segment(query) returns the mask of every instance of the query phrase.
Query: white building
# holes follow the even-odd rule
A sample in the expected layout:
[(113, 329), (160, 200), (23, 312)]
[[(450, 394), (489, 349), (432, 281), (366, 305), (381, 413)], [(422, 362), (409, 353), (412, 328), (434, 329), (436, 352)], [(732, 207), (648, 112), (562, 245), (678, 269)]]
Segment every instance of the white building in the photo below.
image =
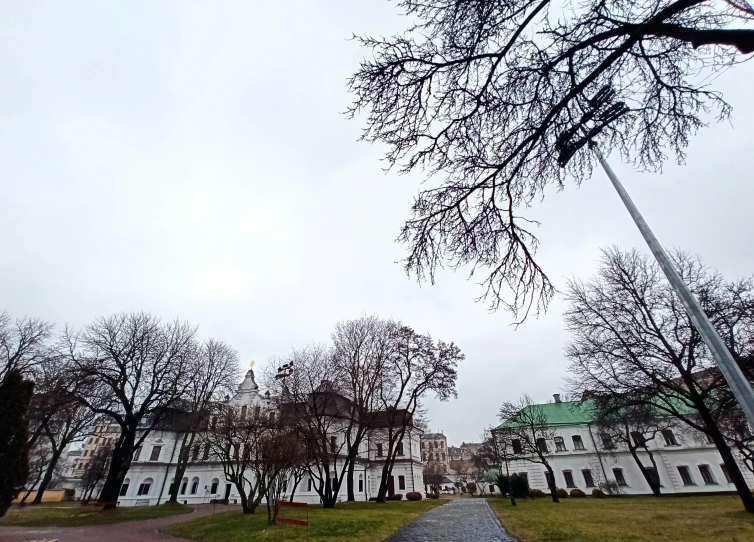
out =
[[(579, 488), (588, 494), (603, 482), (616, 482), (624, 494), (651, 494), (650, 487), (627, 448), (614, 443), (614, 449), (607, 451), (612, 443), (604, 441), (591, 422), (590, 411), (585, 402), (561, 402), (556, 394), (554, 403), (538, 405), (545, 413), (555, 436), (554, 440), (542, 443), (547, 451), (546, 457), (554, 472), (556, 487), (566, 489)], [(735, 491), (718, 451), (705, 435), (680, 423), (676, 428), (666, 430), (647, 443), (657, 465), (657, 473), (663, 494), (729, 492)], [(548, 491), (545, 466), (519, 459), (509, 462), (510, 473), (525, 473), (532, 488)], [(737, 455), (737, 462), (750, 487), (754, 487), (754, 477)], [(639, 451), (639, 457), (648, 469), (651, 465), (647, 453)]]
[[(121, 489), (119, 500), (121, 506), (152, 505), (163, 503), (169, 499), (171, 484), (175, 483), (176, 461), (183, 433), (167, 428), (153, 430), (135, 453), (131, 466)], [(226, 481), (222, 465), (219, 461), (213, 460), (208, 448), (197, 444), (191, 452), (190, 459), (183, 479), (179, 481), (179, 501), (189, 505), (207, 503), (214, 499), (226, 499), (231, 503), (240, 502), (235, 485)], [(414, 429), (398, 446), (399, 453), (392, 471), (392, 478), (389, 485), (389, 494), (423, 490), (423, 481), (419, 439), (422, 432)], [(355, 469), (354, 488), (356, 500), (367, 500), (372, 497), (376, 497), (384, 461), (383, 444), (377, 437), (364, 441)], [(262, 396), (255, 381), (253, 370), (249, 370), (228, 405), (257, 416), (276, 411), (276, 405), (268, 393)], [(320, 498), (314, 489), (315, 484), (307, 474), (295, 489), (295, 500), (299, 502), (320, 503)], [(347, 492), (345, 476), (340, 489), (339, 500), (346, 500)]]

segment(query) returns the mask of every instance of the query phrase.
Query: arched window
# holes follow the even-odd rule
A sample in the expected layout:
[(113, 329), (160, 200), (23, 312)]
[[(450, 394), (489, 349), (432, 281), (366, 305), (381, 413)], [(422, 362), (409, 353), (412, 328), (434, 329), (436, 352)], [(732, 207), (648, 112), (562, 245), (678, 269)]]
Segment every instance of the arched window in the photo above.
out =
[(212, 479), (211, 484), (210, 494), (215, 495), (217, 494), (219, 484), (219, 480), (217, 478), (213, 478), (215, 479)]
[(150, 490), (153, 483), (153, 478), (145, 478), (140, 484), (137, 492), (137, 496), (149, 495)]
[(187, 489), (188, 483), (188, 478), (184, 477), (181, 484), (180, 494), (183, 495), (185, 494)]
[(126, 478), (123, 483), (120, 489), (119, 496), (125, 496), (127, 491), (130, 484), (130, 479)]
[(199, 478), (195, 476), (192, 480), (191, 487), (191, 494), (193, 495), (197, 494), (198, 489), (199, 485)]
[(363, 482), (363, 475), (361, 474), (359, 474), (358, 485), (358, 492), (361, 493), (364, 491)]

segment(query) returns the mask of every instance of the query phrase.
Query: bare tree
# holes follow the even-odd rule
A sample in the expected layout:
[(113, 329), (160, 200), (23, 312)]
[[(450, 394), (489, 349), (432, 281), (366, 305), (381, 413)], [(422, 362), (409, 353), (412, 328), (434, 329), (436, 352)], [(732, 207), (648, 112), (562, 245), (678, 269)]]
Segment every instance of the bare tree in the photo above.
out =
[(27, 377), (34, 377), (38, 365), (49, 356), (49, 342), (53, 326), (47, 322), (37, 319), (25, 317), (13, 321), (7, 311), (1, 311), (0, 316), (0, 384), (4, 381), (6, 375), (13, 370), (17, 370)]
[[(193, 450), (194, 456), (198, 455), (197, 432), (205, 427), (208, 419), (211, 403), (220, 401), (236, 383), (239, 370), (238, 353), (228, 345), (219, 340), (209, 339), (203, 344), (194, 357), (190, 359), (188, 372), (191, 376), (180, 401), (180, 407), (187, 412), (181, 427), (183, 434), (175, 472), (175, 480), (182, 480)], [(178, 502), (179, 484), (175, 483), (172, 488), (170, 502)]]
[(349, 452), (349, 434), (351, 439), (350, 448), (354, 448), (353, 436), (356, 412), (353, 402), (348, 397), (343, 381), (336, 379), (337, 371), (332, 350), (325, 345), (313, 345), (305, 348), (295, 350), (286, 358), (293, 369), (282, 383), (283, 389), (280, 399), (280, 414), (285, 422), (295, 426), (302, 444), (306, 450), (306, 462), (313, 485), (325, 508), (333, 508), (350, 464), (354, 459), (354, 454)]
[(269, 525), (275, 523), (279, 510), (279, 503), (287, 492), (294, 489), (294, 485), (289, 485), (294, 471), (305, 462), (305, 452), (299, 443), (295, 427), (290, 427), (277, 421), (268, 422), (266, 429), (259, 442), (259, 452), (252, 467), (257, 478), (263, 481)]
[[(745, 60), (754, 50), (754, 30), (747, 27), (754, 15), (746, 0), (654, 0), (650, 2), (595, 0), (566, 6), (546, 0), (491, 2), (484, 0), (404, 0), (399, 5), (416, 23), (406, 32), (389, 38), (356, 38), (375, 58), (364, 60), (348, 84), (356, 99), (349, 111), (352, 117), (365, 110), (367, 127), (361, 139), (387, 144), (386, 162), (404, 172), (422, 168), (430, 176), (446, 176), (420, 192), (398, 239), (408, 245), (406, 272), (433, 281), (438, 265), (487, 269), (484, 295), (495, 309), (501, 304), (524, 318), (532, 308), (545, 307), (555, 290), (535, 259), (538, 242), (531, 229), (537, 224), (523, 216), (521, 211), (543, 196), (548, 186), (563, 187), (567, 176), (579, 183), (590, 176), (595, 158), (583, 147), (587, 140), (596, 140), (606, 153), (617, 149), (626, 161), (645, 169), (658, 170), (670, 148), (681, 161), (690, 137), (715, 113), (718, 119), (728, 118), (731, 108), (709, 84), (709, 77)], [(630, 110), (616, 119), (596, 118), (596, 128), (575, 145), (582, 150), (561, 170), (557, 149), (565, 134), (572, 133), (590, 106), (588, 98), (606, 85), (612, 85)]]
[[(657, 416), (651, 407), (643, 403), (633, 405), (629, 398), (617, 396), (593, 397), (595, 424), (597, 429), (602, 437), (599, 442), (603, 450), (609, 454), (614, 454), (621, 449), (627, 449), (635, 461), (650, 488), (656, 497), (662, 496), (658, 468), (654, 454), (649, 447), (649, 443), (666, 431), (672, 430), (677, 424), (676, 419), (666, 416)], [(646, 465), (639, 455), (643, 453), (649, 459), (650, 465)]]
[(157, 317), (144, 313), (122, 313), (110, 317), (100, 318), (79, 334), (67, 330), (65, 337), (66, 349), (75, 368), (75, 379), (81, 383), (76, 392), (79, 401), (95, 413), (108, 416), (120, 427), (121, 433), (113, 449), (110, 468), (99, 498), (106, 508), (112, 506), (117, 500), (121, 486), (131, 463), (134, 451), (150, 433), (164, 414), (183, 394), (194, 376), (189, 369), (196, 354), (195, 327), (180, 322), (162, 323)]
[(243, 514), (254, 514), (265, 493), (264, 479), (254, 475), (254, 469), (259, 459), (261, 440), (266, 430), (266, 426), (263, 417), (246, 415), (239, 408), (223, 407), (213, 419), (208, 428), (203, 434), (204, 442), (209, 448), (212, 457), (220, 461), (227, 481), (233, 483), (239, 493)]
[(347, 475), (347, 500), (355, 501), (354, 482), (354, 473), (356, 461), (365, 439), (373, 429), (372, 425), (373, 419), (372, 413), (380, 408), (378, 392), (393, 349), (397, 324), (390, 320), (383, 320), (373, 316), (366, 316), (358, 319), (339, 322), (332, 336), (333, 347), (332, 351), (334, 375), (329, 379), (340, 381), (343, 393), (352, 401), (351, 414), (343, 420), (345, 443), (348, 464)]
[(555, 436), (555, 432), (548, 420), (545, 409), (540, 404), (535, 404), (529, 396), (525, 394), (518, 402), (503, 402), (498, 415), (503, 423), (503, 434), (507, 434), (510, 438), (512, 455), (516, 458), (543, 465), (547, 472), (547, 483), (553, 502), (559, 502), (556, 492), (555, 475), (548, 459), (549, 453), (548, 442), (553, 443)]
[[(629, 398), (634, 405), (645, 404), (660, 416), (669, 416), (708, 436), (717, 448), (747, 511), (754, 512), (754, 500), (720, 426), (720, 421), (732, 407), (729, 390), (704, 343), (669, 284), (654, 261), (635, 251), (626, 252), (611, 248), (604, 251), (598, 274), (590, 282), (569, 281), (566, 297), (569, 305), (565, 314), (566, 325), (572, 337), (565, 353), (571, 362), (570, 386), (573, 392), (589, 391), (599, 395)], [(736, 359), (747, 357), (754, 345), (750, 325), (732, 324), (749, 313), (754, 296), (754, 286), (750, 279), (727, 283), (720, 274), (703, 266), (700, 261), (681, 252), (672, 255), (676, 266)]]
[[(511, 476), (510, 471), (510, 463), (515, 457), (513, 449), (512, 441), (514, 437), (511, 430), (505, 427), (491, 428), (486, 430), (483, 438), (483, 442), (479, 452), (480, 456), (486, 459), (490, 468), (505, 469), (505, 475), (509, 485)], [(517, 504), (512, 490), (510, 494), (511, 505), (516, 506)], [(504, 497), (504, 489), (502, 484), (498, 481), (501, 493)], [(502, 475), (501, 471), (498, 477)]]
[(400, 325), (395, 332), (394, 349), (389, 361), (384, 367), (379, 394), (382, 410), (374, 414), (380, 420), (373, 425), (379, 429), (379, 438), (387, 445), (376, 502), (385, 502), (388, 489), (388, 485), (396, 458), (403, 447), (404, 437), (411, 439), (413, 428), (420, 424), (421, 401), (430, 393), (443, 402), (456, 395), (457, 364), (466, 357), (454, 343), (436, 342), (428, 335), (421, 335), (409, 327)]
[(423, 467), (423, 476), (425, 487), (430, 489), (426, 492), (436, 495), (439, 495), (441, 486), (445, 477), (445, 470), (442, 463), (430, 460)]
[(81, 491), (81, 500), (85, 502), (89, 501), (96, 492), (99, 493), (110, 469), (111, 462), (113, 455), (113, 449), (112, 445), (98, 447), (95, 451), (91, 458), (86, 464), (79, 482), (79, 487)]

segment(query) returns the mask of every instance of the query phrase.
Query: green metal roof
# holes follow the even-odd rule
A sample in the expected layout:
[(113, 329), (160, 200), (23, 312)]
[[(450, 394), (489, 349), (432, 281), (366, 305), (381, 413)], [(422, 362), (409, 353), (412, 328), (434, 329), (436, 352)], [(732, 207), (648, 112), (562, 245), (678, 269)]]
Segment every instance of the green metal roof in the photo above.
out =
[[(592, 411), (593, 407), (593, 403), (590, 399), (585, 401), (569, 401), (531, 405), (542, 410), (547, 418), (548, 424), (552, 426), (557, 426), (578, 425), (590, 423), (593, 419)], [(503, 428), (510, 422), (505, 422), (499, 427)]]

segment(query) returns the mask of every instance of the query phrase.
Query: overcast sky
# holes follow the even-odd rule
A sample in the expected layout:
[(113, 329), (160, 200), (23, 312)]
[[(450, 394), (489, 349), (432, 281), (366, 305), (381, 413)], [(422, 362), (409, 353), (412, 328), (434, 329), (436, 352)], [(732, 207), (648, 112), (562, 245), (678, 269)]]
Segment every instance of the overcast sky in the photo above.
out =
[[(514, 330), (508, 313), (491, 314), (473, 300), (481, 290), (463, 274), (441, 273), (434, 288), (408, 279), (396, 261), (403, 257), (403, 246), (393, 243), (422, 177), (382, 173), (381, 147), (356, 142), (364, 120), (348, 121), (342, 114), (350, 100), (344, 84), (364, 54), (348, 37), (353, 33), (390, 34), (407, 26), (393, 4), (384, 0), (272, 2), (251, 1), (25, 2), (3, 0), (0, 22), (0, 236), (0, 306), (17, 316), (26, 314), (77, 327), (112, 312), (146, 310), (167, 319), (178, 317), (200, 325), (201, 335), (221, 338), (237, 348), (244, 362), (263, 362), (296, 346), (327, 340), (336, 321), (370, 313), (400, 319), (423, 332), (458, 343), (467, 356), (459, 372), (457, 401), (428, 403), (432, 430), (442, 430), (452, 444), (478, 439), (484, 427), (495, 422), (500, 403), (526, 392), (543, 402), (563, 388), (567, 365), (563, 355), (562, 304), (555, 300), (547, 314)], [(693, 251), (731, 277), (754, 272), (752, 202), (754, 198), (754, 63), (748, 62), (714, 82), (734, 107), (733, 122), (707, 128), (693, 140), (685, 166), (669, 163), (662, 174), (639, 174), (613, 160), (613, 166), (663, 244)], [(604, 175), (599, 171), (579, 189), (571, 185), (532, 208), (530, 216), (542, 220), (540, 261), (559, 287), (569, 275), (589, 278), (601, 246), (641, 247), (643, 243)]]

